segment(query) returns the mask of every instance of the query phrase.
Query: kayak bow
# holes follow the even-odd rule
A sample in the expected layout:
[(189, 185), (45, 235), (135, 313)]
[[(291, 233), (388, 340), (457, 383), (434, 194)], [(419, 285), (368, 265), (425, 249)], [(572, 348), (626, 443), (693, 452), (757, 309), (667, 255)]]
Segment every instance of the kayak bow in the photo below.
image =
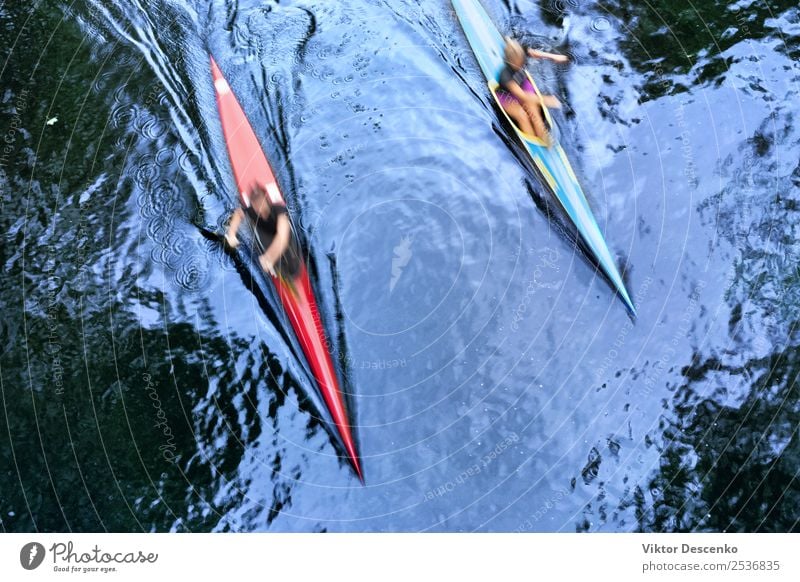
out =
[[(340, 389), (306, 267), (302, 263), (299, 274), (292, 280), (287, 280), (279, 276), (271, 275), (275, 288), (315, 379), (349, 459), (362, 483), (363, 478), (343, 395)], [(256, 184), (264, 187), (272, 202), (286, 203), (262, 148), (245, 114), (212, 56), (211, 68), (221, 123), (232, 168), (240, 197), (250, 192)]]
[[(557, 128), (546, 106), (542, 105), (546, 120), (552, 131), (553, 144), (549, 147), (538, 137), (522, 132), (504, 111), (497, 98), (499, 74), (504, 66), (504, 51), (505, 41), (478, 0), (452, 0), (455, 11), (482, 71), (487, 79), (490, 91), (501, 110), (512, 125), (547, 187), (560, 203), (582, 238), (632, 315), (636, 316), (636, 311), (582, 189), (563, 149), (557, 141)], [(524, 89), (540, 94), (529, 74)]]

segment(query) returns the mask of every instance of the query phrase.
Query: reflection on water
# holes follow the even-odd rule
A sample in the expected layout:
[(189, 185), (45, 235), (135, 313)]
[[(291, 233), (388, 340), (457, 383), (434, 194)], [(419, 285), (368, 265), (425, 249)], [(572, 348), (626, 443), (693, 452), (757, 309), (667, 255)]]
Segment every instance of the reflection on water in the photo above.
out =
[[(633, 323), (563, 227), (556, 208), (518, 159), (448, 2), (224, 3), (213, 7), (175, 0), (147, 4), (84, 2), (60, 9), (3, 4), (0, 24), (11, 40), (2, 43), (0, 119), (4, 286), (0, 381), (3, 474), (0, 522), (4, 530), (551, 531), (784, 531), (797, 529), (798, 398), (797, 377), (797, 221), (800, 145), (795, 113), (798, 87), (798, 8), (794, 3), (618, 4), (485, 2), (500, 27), (535, 46), (570, 54), (570, 67), (533, 66), (544, 86), (564, 100), (563, 138), (611, 247), (626, 263), (640, 317)], [(205, 231), (220, 231), (236, 199), (209, 79), (207, 52), (213, 52), (237, 92), (285, 189), (313, 260), (318, 297), (356, 417), (368, 486), (360, 487), (317, 415), (319, 400), (277, 309), (271, 287), (250, 264), (231, 258)]]

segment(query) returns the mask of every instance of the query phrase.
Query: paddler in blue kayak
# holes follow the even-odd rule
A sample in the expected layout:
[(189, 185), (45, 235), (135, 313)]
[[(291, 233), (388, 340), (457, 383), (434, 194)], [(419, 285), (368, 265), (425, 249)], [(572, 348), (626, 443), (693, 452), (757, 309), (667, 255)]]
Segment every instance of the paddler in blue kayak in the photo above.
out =
[[(526, 53), (520, 43), (507, 36), (504, 52), (506, 66), (501, 71), (498, 82), (500, 88), (497, 92), (497, 98), (504, 109), (515, 122), (523, 133), (534, 135), (549, 144), (549, 135), (541, 105), (551, 108), (560, 108), (561, 104), (557, 98), (551, 95), (539, 95), (535, 93), (524, 68)], [(550, 60), (557, 63), (569, 62), (566, 56), (549, 53), (529, 48), (526, 54), (533, 58)]]
[(293, 236), (286, 206), (281, 202), (272, 202), (264, 189), (256, 185), (248, 195), (242, 195), (242, 207), (234, 211), (225, 235), (225, 240), (233, 249), (239, 245), (237, 233), (243, 219), (247, 217), (253, 225), (259, 264), (270, 275), (279, 275), (291, 281), (300, 271), (300, 253)]

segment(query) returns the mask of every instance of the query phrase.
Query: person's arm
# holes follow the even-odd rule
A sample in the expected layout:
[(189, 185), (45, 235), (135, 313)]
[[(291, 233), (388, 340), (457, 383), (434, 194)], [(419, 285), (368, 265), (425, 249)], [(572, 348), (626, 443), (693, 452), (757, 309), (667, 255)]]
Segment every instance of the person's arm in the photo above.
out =
[(557, 63), (565, 63), (569, 61), (567, 56), (558, 54), (550, 53), (530, 48), (528, 50), (528, 54), (530, 57), (550, 60)]
[(288, 247), (290, 242), (291, 232), (291, 226), (287, 216), (285, 213), (278, 216), (276, 230), (276, 234), (270, 245), (260, 257), (260, 261), (263, 268), (271, 273), (274, 273), (274, 266), (279, 260)]
[(236, 248), (239, 243), (237, 236), (238, 230), (244, 217), (244, 213), (241, 208), (237, 208), (233, 213), (225, 234), (225, 239), (229, 246)]

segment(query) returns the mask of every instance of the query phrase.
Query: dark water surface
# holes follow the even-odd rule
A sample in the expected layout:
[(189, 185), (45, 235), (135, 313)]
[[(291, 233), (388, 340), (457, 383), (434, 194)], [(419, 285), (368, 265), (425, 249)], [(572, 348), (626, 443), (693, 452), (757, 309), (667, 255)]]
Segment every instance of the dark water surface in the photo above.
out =
[[(794, 1), (601, 3), (485, 1), (500, 28), (542, 48), (569, 53), (572, 66), (534, 65), (534, 72), (568, 105), (561, 117), (563, 139), (639, 309), (634, 323), (574, 240), (502, 125), (449, 2), (346, 1), (135, 2), (7, 2), (0, 5), (0, 105), (3, 267), (0, 373), (0, 525), (4, 531), (253, 531), (688, 531), (797, 531), (800, 517), (800, 285), (800, 124), (800, 11)], [(262, 280), (238, 266), (199, 229), (220, 229), (237, 199), (216, 110), (207, 57), (210, 50), (227, 74), (271, 160), (314, 259), (318, 297), (350, 395), (368, 485), (361, 488), (306, 396), (312, 385), (281, 330)]]

